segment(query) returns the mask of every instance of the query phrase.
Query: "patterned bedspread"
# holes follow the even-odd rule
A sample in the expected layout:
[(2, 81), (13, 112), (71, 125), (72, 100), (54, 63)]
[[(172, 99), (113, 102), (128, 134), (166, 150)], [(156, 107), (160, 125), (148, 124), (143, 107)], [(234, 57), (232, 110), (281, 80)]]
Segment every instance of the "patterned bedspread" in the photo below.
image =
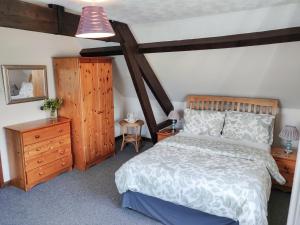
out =
[(120, 194), (129, 190), (137, 192), (208, 213), (233, 219), (239, 221), (240, 225), (267, 225), (267, 204), (269, 199), (271, 187), (271, 176), (282, 184), (286, 181), (279, 173), (278, 168), (270, 153), (264, 150), (237, 143), (229, 143), (221, 138), (192, 137), (177, 135), (160, 142), (150, 149), (140, 154), (127, 162), (116, 172), (115, 177), (116, 184)]

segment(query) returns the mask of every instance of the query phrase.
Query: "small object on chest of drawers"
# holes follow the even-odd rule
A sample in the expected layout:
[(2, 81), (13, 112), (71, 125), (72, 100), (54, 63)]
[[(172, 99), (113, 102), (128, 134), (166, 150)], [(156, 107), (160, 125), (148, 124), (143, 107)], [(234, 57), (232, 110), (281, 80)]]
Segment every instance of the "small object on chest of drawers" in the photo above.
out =
[(13, 176), (11, 182), (11, 184), (26, 191), (30, 190), (34, 186), (42, 182), (44, 182), (58, 175), (63, 172), (72, 170), (72, 157), (71, 150), (70, 127), (70, 119), (60, 117), (54, 120), (45, 119), (19, 124), (5, 127), (8, 149), (10, 157), (10, 162), (13, 167)]
[(179, 131), (178, 129), (173, 130), (172, 128), (166, 128), (157, 132), (157, 141), (160, 141), (168, 137), (176, 135)]
[(294, 174), (297, 156), (297, 152), (293, 151), (292, 153), (288, 154), (285, 152), (284, 148), (278, 147), (272, 147), (271, 153), (276, 162), (279, 169), (281, 175), (286, 179), (286, 184), (282, 185), (277, 184), (273, 179), (273, 187), (277, 188), (284, 191), (291, 191), (293, 183)]

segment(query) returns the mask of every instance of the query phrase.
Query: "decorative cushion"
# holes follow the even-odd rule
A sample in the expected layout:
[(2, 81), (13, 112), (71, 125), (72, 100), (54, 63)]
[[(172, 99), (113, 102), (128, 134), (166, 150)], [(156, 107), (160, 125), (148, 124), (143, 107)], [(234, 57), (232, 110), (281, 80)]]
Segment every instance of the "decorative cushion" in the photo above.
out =
[(273, 140), (273, 129), (275, 116), (271, 115), (263, 114), (258, 114), (242, 112), (235, 112), (227, 111), (226, 113), (224, 129), (223, 128), (222, 136), (226, 138), (238, 140), (248, 141), (256, 143), (268, 144), (272, 144)]
[(212, 111), (206, 110), (199, 110), (185, 109), (184, 112), (184, 128), (183, 126), (184, 131), (190, 133), (198, 135), (220, 136), (224, 123), (225, 116), (225, 112)]

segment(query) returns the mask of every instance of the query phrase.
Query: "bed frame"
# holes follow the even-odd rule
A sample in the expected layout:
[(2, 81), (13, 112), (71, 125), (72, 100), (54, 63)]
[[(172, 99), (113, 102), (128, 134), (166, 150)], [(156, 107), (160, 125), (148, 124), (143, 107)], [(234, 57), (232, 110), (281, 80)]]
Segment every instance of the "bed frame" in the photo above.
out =
[[(239, 222), (231, 219), (208, 214), (169, 202), (153, 197), (136, 192), (126, 191), (122, 196), (122, 207), (133, 209), (157, 220), (162, 222), (164, 224), (180, 225), (184, 224), (193, 225), (239, 225)], [(211, 96), (191, 95), (186, 97), (186, 107), (189, 108), (199, 110), (205, 110), (224, 111), (228, 110), (235, 111), (256, 113), (263, 114), (277, 115), (279, 108), (279, 100), (273, 99), (251, 98), (216, 96)]]
[(192, 109), (203, 110), (224, 111), (229, 110), (233, 111), (246, 112), (261, 114), (268, 114), (276, 116), (279, 110), (279, 100), (275, 99), (254, 98), (236, 97), (217, 96), (201, 95), (191, 95), (187, 96), (186, 103), (186, 107)]

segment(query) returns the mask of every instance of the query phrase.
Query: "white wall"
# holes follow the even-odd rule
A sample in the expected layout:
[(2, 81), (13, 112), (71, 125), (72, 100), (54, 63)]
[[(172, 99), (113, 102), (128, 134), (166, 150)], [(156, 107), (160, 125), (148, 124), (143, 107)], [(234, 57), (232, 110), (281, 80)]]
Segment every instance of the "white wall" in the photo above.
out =
[[(300, 42), (287, 43), (268, 45), (237, 48), (196, 51), (146, 54), (146, 56), (159, 79), (177, 109), (183, 109), (185, 97), (190, 94), (201, 94), (258, 97), (276, 98), (280, 100), (282, 109), (277, 124), (275, 134), (275, 143), (279, 144), (278, 132), (285, 124), (294, 125), (300, 129), (300, 85)], [(284, 28), (289, 27), (300, 26), (300, 4), (291, 4), (281, 6), (248, 11), (238, 12), (195, 18), (165, 22), (130, 25), (139, 43), (149, 42), (175, 40), (213, 36), (217, 36)], [(142, 118), (142, 114), (126, 64), (122, 56), (118, 56), (115, 61), (118, 68), (116, 76), (117, 83), (116, 88), (124, 95), (128, 111), (138, 112)], [(157, 121), (163, 120), (164, 116), (155, 100), (152, 100)]]
[[(0, 64), (27, 65), (46, 65), (47, 69), (49, 96), (51, 97), (55, 96), (54, 78), (53, 75), (52, 61), (51, 57), (60, 56), (76, 56), (82, 48), (98, 47), (105, 44), (105, 43), (97, 41), (78, 39), (70, 37), (60, 36), (55, 35), (4, 28), (0, 28)], [(6, 105), (2, 77), (0, 75), (0, 146), (4, 178), (5, 181), (9, 180), (9, 165), (4, 132), (3, 127), (8, 125), (45, 118), (48, 114), (38, 109), (43, 102), (40, 101), (10, 105)], [(123, 116), (121, 112), (123, 112), (122, 105), (122, 97), (116, 88), (114, 89), (115, 111), (115, 117), (116, 121)]]

